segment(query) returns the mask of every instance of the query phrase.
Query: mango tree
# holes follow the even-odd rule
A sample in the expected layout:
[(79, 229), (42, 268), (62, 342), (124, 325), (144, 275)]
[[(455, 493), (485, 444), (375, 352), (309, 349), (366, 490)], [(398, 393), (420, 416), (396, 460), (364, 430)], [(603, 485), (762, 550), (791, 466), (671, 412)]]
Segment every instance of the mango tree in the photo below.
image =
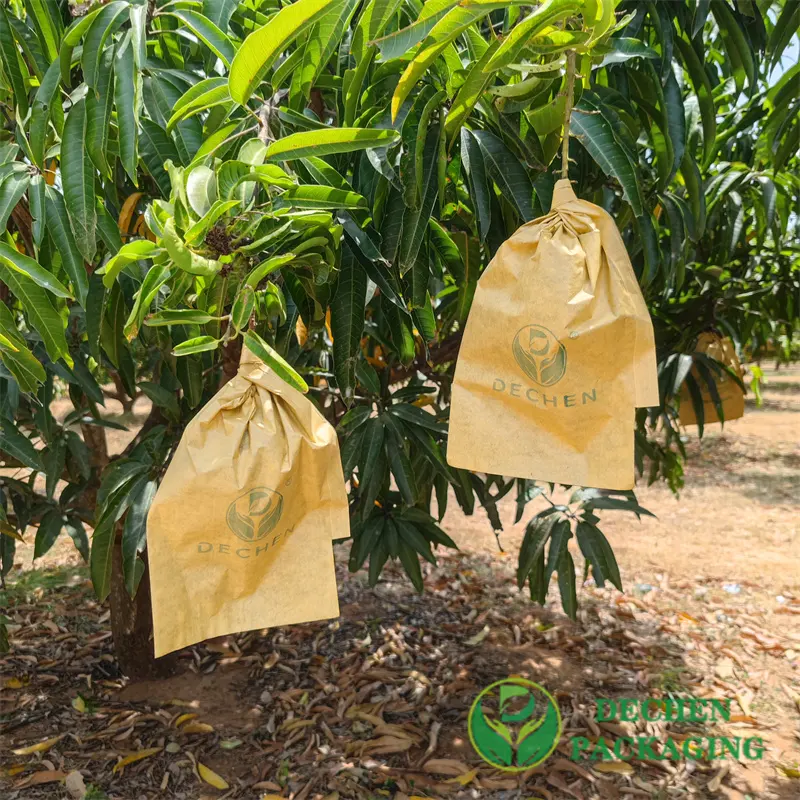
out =
[[(527, 525), (516, 577), (543, 604), (551, 577), (575, 538), (594, 582), (622, 587), (615, 556), (598, 526), (600, 509), (645, 513), (633, 495), (575, 486), (568, 502), (553, 498), (554, 486), (452, 469), (445, 459), (450, 387), (462, 329), (481, 272), (501, 243), (522, 223), (548, 211), (555, 178), (568, 171), (578, 193), (614, 214), (655, 317), (662, 384), (662, 403), (637, 418), (637, 467), (646, 480), (682, 485), (682, 446), (676, 423), (675, 399), (693, 363), (692, 340), (707, 325), (725, 326), (742, 345), (766, 346), (796, 327), (798, 306), (797, 212), (798, 204), (796, 67), (777, 79), (773, 70), (798, 27), (798, 4), (749, 0), (659, 3), (605, 0), (551, 0), (537, 5), (509, 0), (245, 0), (125, 0), (79, 5), (50, 0), (14, 0), (0, 8), (0, 231), (0, 452), (0, 548), (3, 575), (12, 567), (16, 542), (34, 529), (36, 558), (66, 533), (89, 563), (97, 597), (110, 600), (117, 652), (124, 670), (133, 675), (151, 671), (146, 546), (146, 513), (186, 421), (235, 373), (242, 346), (251, 349), (285, 380), (308, 393), (338, 430), (352, 513), (351, 569), (367, 566), (374, 585), (388, 560), (398, 560), (418, 591), (424, 588), (420, 558), (434, 563), (436, 548), (455, 546), (438, 524), (452, 498), (467, 515), (483, 508), (494, 530), (502, 529), (497, 503), (513, 492), (518, 522), (537, 495), (548, 503)], [(143, 394), (153, 407), (124, 453), (109, 456), (105, 430), (123, 424), (102, 411), (109, 396), (129, 406)], [(578, 603), (575, 570), (561, 569), (557, 579), (564, 609), (574, 617)], [(53, 401), (66, 393), (73, 409), (64, 419), (53, 416)]]

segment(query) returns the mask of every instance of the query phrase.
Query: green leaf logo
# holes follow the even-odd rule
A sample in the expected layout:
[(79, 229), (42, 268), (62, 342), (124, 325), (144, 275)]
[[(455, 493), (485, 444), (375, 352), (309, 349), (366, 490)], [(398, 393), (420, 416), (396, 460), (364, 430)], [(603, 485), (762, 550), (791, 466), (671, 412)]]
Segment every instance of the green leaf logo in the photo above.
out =
[(567, 363), (567, 355), (565, 346), (557, 339), (553, 333), (543, 326), (532, 324), (520, 329), (515, 336), (512, 347), (514, 357), (522, 371), (533, 381), (542, 386), (551, 386), (558, 382), (565, 374)]
[(230, 504), (226, 517), (227, 525), (236, 536), (245, 541), (256, 541), (261, 539), (274, 529), (282, 514), (283, 498), (280, 493), (265, 487), (256, 487), (247, 491)]
[(509, 678), (492, 684), (481, 692), (472, 705), (468, 718), (468, 729), (471, 743), (480, 757), (496, 769), (511, 772), (522, 772), (543, 762), (554, 751), (562, 732), (562, 722), (559, 708), (553, 697), (540, 685), (521, 678)]

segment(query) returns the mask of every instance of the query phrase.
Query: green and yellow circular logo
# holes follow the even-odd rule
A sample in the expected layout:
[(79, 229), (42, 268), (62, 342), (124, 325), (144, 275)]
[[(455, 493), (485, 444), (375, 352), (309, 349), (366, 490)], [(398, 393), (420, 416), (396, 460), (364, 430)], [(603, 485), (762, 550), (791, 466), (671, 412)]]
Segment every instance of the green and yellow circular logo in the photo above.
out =
[(510, 678), (492, 683), (478, 695), (469, 711), (468, 728), (471, 743), (480, 757), (494, 768), (509, 772), (522, 772), (538, 765), (548, 758), (555, 748), (562, 734), (562, 720), (558, 706), (553, 696), (540, 685), (522, 678)]
[(551, 386), (558, 382), (565, 375), (567, 364), (566, 348), (549, 329), (537, 324), (530, 324), (520, 329), (515, 336), (512, 345), (512, 352), (519, 367), (531, 380), (542, 386)]
[(245, 541), (256, 541), (261, 539), (269, 533), (276, 525), (282, 513), (283, 505), (283, 498), (280, 493), (265, 487), (255, 487), (245, 492), (232, 502), (227, 510), (226, 519), (228, 526), (236, 536)]

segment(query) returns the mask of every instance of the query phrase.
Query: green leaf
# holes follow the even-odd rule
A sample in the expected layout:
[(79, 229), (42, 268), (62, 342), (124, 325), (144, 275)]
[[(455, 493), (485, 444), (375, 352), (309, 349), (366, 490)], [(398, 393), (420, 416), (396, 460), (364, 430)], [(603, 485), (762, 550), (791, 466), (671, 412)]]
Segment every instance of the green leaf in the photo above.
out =
[(181, 160), (174, 142), (168, 135), (165, 130), (153, 121), (143, 117), (141, 121), (139, 145), (139, 152), (148, 172), (155, 181), (163, 197), (168, 198), (172, 189), (164, 164), (168, 161), (178, 164)]
[(400, 7), (401, 0), (369, 0), (361, 14), (352, 39), (351, 51), (357, 63), (362, 60), (369, 44), (382, 34)]
[(52, 501), (56, 487), (64, 472), (66, 461), (67, 444), (65, 438), (61, 435), (54, 438), (42, 453), (42, 460), (45, 466), (46, 476), (46, 498)]
[(101, 66), (106, 40), (124, 21), (123, 13), (128, 10), (130, 4), (121, 0), (116, 0), (102, 7), (98, 16), (93, 18), (84, 39), (81, 61), (83, 77), (87, 85), (92, 89), (96, 88), (102, 72)]
[[(484, 241), (489, 231), (491, 223), (491, 194), (482, 151), (472, 131), (466, 128), (461, 128), (461, 159), (468, 180), (475, 213), (480, 240)], [(449, 268), (452, 259), (448, 259), (446, 264)], [(463, 274), (463, 264), (460, 269)], [(432, 222), (435, 226), (439, 224)]]
[(90, 89), (87, 94), (86, 103), (87, 126), (86, 131), (86, 149), (94, 165), (100, 173), (107, 178), (111, 178), (111, 171), (107, 161), (106, 155), (112, 111), (114, 103), (113, 84), (113, 75), (114, 53), (113, 48), (108, 48), (104, 54), (101, 70), (94, 91)]
[(570, 520), (561, 519), (552, 524), (550, 535), (550, 542), (546, 564), (544, 580), (548, 584), (553, 573), (557, 568), (561, 561), (565, 553), (568, 553), (568, 542), (572, 537)]
[(145, 318), (144, 324), (150, 327), (166, 326), (171, 325), (187, 325), (194, 324), (203, 325), (209, 322), (221, 319), (201, 310), (195, 309), (176, 309), (174, 310), (163, 310), (149, 317)]
[(255, 331), (249, 330), (244, 334), (244, 345), (274, 371), (277, 376), (295, 389), (304, 393), (308, 391), (308, 386), (305, 381), (294, 369), (291, 365), (287, 362), (266, 342), (255, 332)]
[(163, 249), (159, 247), (154, 243), (145, 239), (129, 241), (102, 267), (96, 272), (103, 275), (103, 284), (110, 289), (117, 277), (125, 267), (140, 260), (151, 259), (162, 253)]
[(319, 20), (309, 34), (302, 48), (301, 64), (293, 78), (293, 92), (295, 84), (300, 88), (301, 97), (310, 98), (311, 89), (330, 61), (333, 54), (339, 46), (345, 31), (349, 28), (352, 17), (359, 4), (359, 0), (341, 0), (341, 2), (334, 3)]
[[(416, 551), (404, 540), (401, 540), (399, 544), (399, 557), (405, 571), (417, 592), (422, 593), (424, 589), (424, 584), (421, 572), (419, 558)], [(390, 519), (387, 524), (391, 525), (395, 522)]]
[(437, 173), (440, 126), (428, 127), (420, 173), (421, 180), (420, 193), (421, 202), (417, 208), (408, 208), (404, 209), (398, 257), (398, 264), (402, 276), (413, 267), (425, 237), (438, 193), (438, 178)]
[(457, 4), (457, 0), (438, 0), (438, 2), (428, 2), (423, 5), (422, 10), (417, 20), (410, 25), (370, 42), (379, 48), (383, 63), (400, 57), (410, 51), (424, 39), (426, 38), (436, 24)]
[(28, 77), (27, 72), (23, 76), (22, 69), (25, 62), (19, 58), (17, 46), (4, 4), (0, 4), (0, 54), (2, 58), (3, 70), (10, 82), (13, 95), (16, 104), (22, 117), (26, 116), (28, 109), (28, 97), (26, 83)]
[(89, 544), (89, 540), (82, 522), (77, 516), (69, 516), (63, 523), (63, 528), (71, 538), (75, 547), (78, 551), (85, 562), (88, 563), (90, 549)]
[(616, 179), (622, 187), (625, 197), (637, 217), (643, 213), (643, 202), (636, 170), (625, 151), (615, 137), (611, 125), (605, 117), (590, 106), (586, 100), (582, 99), (578, 107), (572, 112), (570, 129), (605, 174)]
[(514, 4), (510, 2), (486, 2), (486, 0), (476, 0), (468, 5), (458, 5), (450, 10), (435, 24), (417, 50), (414, 56), (402, 74), (391, 100), (392, 121), (396, 119), (401, 107), (418, 82), (453, 40), (463, 33), (475, 22), (493, 11)]
[(565, 550), (558, 565), (558, 582), (562, 605), (564, 611), (571, 620), (576, 620), (577, 616), (577, 595), (575, 569), (574, 562), (570, 553)]
[(295, 255), (291, 253), (279, 256), (275, 256), (266, 260), (255, 267), (248, 275), (245, 282), (249, 285), (255, 288), (268, 275), (295, 259)]
[(53, 111), (54, 105), (57, 101), (60, 84), (60, 71), (58, 61), (51, 64), (44, 76), (34, 98), (28, 133), (31, 152), (34, 162), (39, 168), (44, 168), (48, 123)]
[(533, 188), (528, 171), (498, 137), (487, 131), (473, 131), (472, 135), (478, 141), (487, 169), (495, 183), (500, 187), (502, 194), (512, 202), (517, 209), (523, 221), (531, 221), (535, 216), (532, 205)]
[(92, 262), (96, 251), (96, 231), (97, 219), (94, 190), (94, 170), (86, 149), (87, 127), (86, 102), (82, 98), (71, 107), (66, 119), (61, 149), (61, 171), (64, 195), (71, 226), (77, 248), (88, 262)]
[(603, 55), (603, 59), (599, 66), (603, 67), (614, 64), (622, 63), (635, 58), (642, 58), (659, 59), (660, 56), (658, 52), (641, 41), (634, 38), (620, 37), (616, 37), (609, 40), (611, 50)]
[(129, 341), (133, 339), (138, 335), (142, 321), (163, 284), (168, 280), (171, 274), (169, 268), (164, 265), (154, 265), (148, 271), (141, 285), (135, 294), (134, 304), (123, 328), (123, 333)]
[[(71, 297), (70, 291), (56, 279), (54, 275), (43, 267), (35, 260), (21, 253), (10, 245), (0, 242), (0, 263), (6, 270), (20, 276), (19, 280), (31, 282), (49, 291), (59, 297)], [(17, 294), (16, 290), (12, 286), (12, 290)]]
[(234, 57), (231, 65), (229, 79), (231, 98), (241, 105), (245, 105), (281, 52), (305, 30), (316, 21), (327, 11), (333, 0), (298, 0), (283, 8), (270, 18), (267, 24), (247, 36)]
[(152, 478), (144, 483), (132, 501), (125, 519), (121, 544), (122, 554), (123, 575), (126, 589), (131, 597), (135, 596), (141, 574), (137, 567), (137, 562), (141, 563), (137, 557), (144, 549), (146, 544), (146, 522), (148, 513), (158, 487), (158, 482)]
[(142, 105), (142, 85), (141, 76), (134, 62), (134, 48), (131, 40), (117, 49), (114, 62), (114, 99), (117, 116), (119, 147), (119, 156), (123, 167), (134, 184), (138, 187), (138, 139), (139, 117)]
[(386, 440), (386, 448), (388, 455), (390, 467), (403, 500), (407, 505), (412, 506), (416, 503), (417, 495), (416, 483), (413, 470), (405, 448), (405, 444), (402, 430), (395, 419), (390, 415), (384, 415), (383, 419), (387, 430), (391, 433)]
[(227, 32), (230, 19), (239, 4), (239, 0), (203, 0), (202, 5), (202, 14), (212, 22), (224, 32)]
[(283, 161), (312, 156), (320, 157), (334, 154), (387, 146), (399, 140), (399, 132), (389, 129), (331, 128), (296, 133), (282, 138), (269, 145), (266, 157), (267, 161)]
[(311, 185), (300, 185), (287, 190), (282, 194), (280, 199), (292, 207), (318, 209), (362, 209), (367, 208), (367, 201), (363, 196), (355, 192), (323, 186)]
[(36, 471), (44, 472), (45, 468), (39, 453), (28, 438), (22, 434), (11, 420), (2, 417), (0, 421), (0, 451), (4, 452), (26, 466)]
[(544, 549), (554, 522), (552, 517), (541, 518), (537, 516), (532, 519), (526, 527), (524, 538), (520, 548), (517, 573), (517, 582), (520, 589), (528, 578), (535, 563), (539, 558), (543, 559)]
[(739, 23), (725, 0), (714, 0), (711, 5), (712, 12), (718, 24), (724, 47), (732, 67), (737, 87), (741, 92), (746, 78), (752, 90), (756, 91), (756, 68), (751, 47)]
[(487, 66), (500, 46), (502, 40), (498, 38), (494, 40), (477, 61), (471, 65), (465, 80), (458, 90), (447, 115), (445, 131), (448, 140), (453, 141), (459, 131), (467, 130), (461, 127), (467, 119), (486, 89), (493, 81), (493, 74), (487, 71)]
[(716, 131), (716, 111), (713, 96), (713, 91), (709, 76), (706, 72), (702, 58), (697, 52), (693, 44), (686, 40), (684, 36), (678, 35), (674, 39), (680, 53), (684, 66), (688, 72), (699, 103), (703, 130), (704, 161), (708, 162), (714, 152)]
[(227, 80), (223, 77), (211, 77), (198, 82), (189, 88), (172, 107), (172, 113), (167, 123), (167, 132), (171, 131), (178, 122), (191, 116), (231, 101)]
[(32, 234), (37, 248), (41, 246), (45, 236), (46, 214), (45, 189), (46, 185), (43, 175), (38, 173), (31, 176), (28, 191), (28, 199), (30, 211), (32, 219)]
[(689, 229), (689, 234), (694, 241), (699, 241), (705, 232), (706, 222), (706, 202), (702, 179), (699, 168), (692, 154), (687, 149), (684, 153), (680, 170), (685, 184), (692, 215), (693, 224)]
[(12, 170), (1, 179), (0, 186), (0, 231), (4, 231), (11, 213), (27, 191), (30, 181), (30, 176), (24, 165), (15, 162), (11, 165)]
[(186, 9), (170, 10), (166, 13), (181, 21), (216, 55), (229, 67), (235, 55), (235, 49), (233, 44), (226, 34), (211, 20), (194, 11)]
[(525, 47), (529, 46), (536, 37), (546, 29), (574, 14), (580, 13), (584, 4), (582, 0), (549, 0), (540, 6), (520, 23), (515, 24), (485, 68), (487, 73), (495, 72), (514, 62), (522, 52)]
[(253, 314), (255, 307), (255, 293), (254, 288), (245, 283), (241, 287), (233, 303), (231, 311), (231, 321), (235, 330), (239, 332), (247, 326)]
[(61, 512), (55, 509), (51, 509), (44, 514), (37, 530), (34, 547), (34, 552), (33, 556), (34, 560), (46, 554), (52, 547), (61, 532), (63, 525), (63, 518)]
[(586, 522), (579, 522), (576, 528), (577, 539), (582, 552), (587, 561), (591, 564), (594, 580), (601, 589), (606, 581), (610, 581), (618, 590), (622, 592), (622, 584), (619, 569), (612, 549), (603, 533), (595, 526)]
[(203, 335), (182, 342), (173, 349), (173, 355), (178, 356), (183, 356), (203, 352), (215, 350), (217, 349), (221, 341), (211, 336)]
[(685, 151), (686, 139), (686, 129), (684, 104), (681, 91), (673, 71), (670, 69), (663, 88), (663, 92), (669, 137), (671, 141), (673, 150), (673, 166), (670, 180), (679, 169)]
[(364, 326), (364, 317), (367, 289), (367, 276), (352, 254), (349, 248), (343, 248), (340, 270), (336, 291), (330, 305), (334, 368), (338, 387), (346, 404), (351, 402), (355, 390), (356, 368), (359, 360), (361, 339)]

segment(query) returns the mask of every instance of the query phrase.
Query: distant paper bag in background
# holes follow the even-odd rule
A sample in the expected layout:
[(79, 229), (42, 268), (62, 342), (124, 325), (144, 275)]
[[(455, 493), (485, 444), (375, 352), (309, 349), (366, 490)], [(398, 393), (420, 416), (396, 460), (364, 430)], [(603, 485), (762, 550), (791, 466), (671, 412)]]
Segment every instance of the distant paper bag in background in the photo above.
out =
[(450, 465), (481, 472), (608, 489), (631, 489), (634, 484), (634, 408), (659, 404), (652, 322), (615, 221), (600, 207), (576, 197), (568, 180), (557, 181), (550, 214), (522, 226), (502, 245), (480, 279), (464, 333), (454, 379), (447, 456)]
[[(703, 332), (698, 338), (694, 352), (704, 353), (730, 369), (741, 378), (745, 375), (736, 353), (734, 342), (728, 337), (723, 337), (714, 332)], [(706, 368), (716, 385), (723, 412), (725, 422), (742, 417), (744, 413), (745, 397), (743, 389), (728, 373)], [(690, 372), (695, 385), (699, 390), (704, 412), (704, 424), (720, 422), (719, 415), (713, 398), (706, 381), (695, 365)], [(697, 415), (690, 388), (685, 381), (681, 389), (679, 415), (680, 423), (685, 426), (698, 424)]]
[(148, 517), (147, 549), (151, 581), (156, 656), (222, 634), (336, 617), (339, 611), (331, 540), (349, 537), (349, 513), (336, 433), (308, 399), (280, 379), (254, 355), (244, 349), (237, 377), (227, 383), (187, 426), (158, 491)]

